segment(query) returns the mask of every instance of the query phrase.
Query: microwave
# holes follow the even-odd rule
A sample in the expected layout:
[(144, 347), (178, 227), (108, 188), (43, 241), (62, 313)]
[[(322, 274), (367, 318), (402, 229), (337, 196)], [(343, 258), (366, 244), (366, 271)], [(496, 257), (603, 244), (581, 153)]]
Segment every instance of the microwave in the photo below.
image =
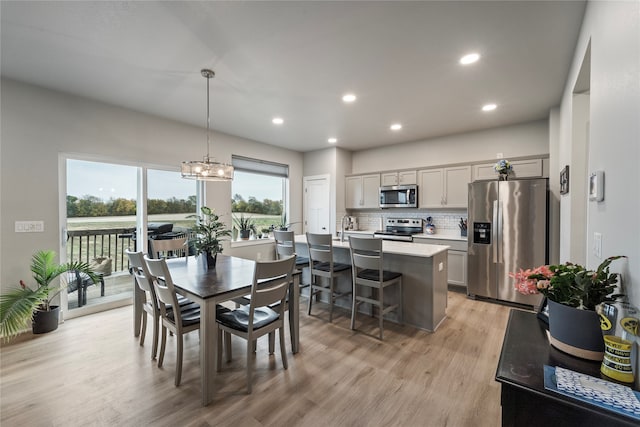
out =
[(417, 208), (418, 198), (417, 185), (400, 185), (396, 186), (384, 186), (380, 187), (379, 192), (380, 208)]

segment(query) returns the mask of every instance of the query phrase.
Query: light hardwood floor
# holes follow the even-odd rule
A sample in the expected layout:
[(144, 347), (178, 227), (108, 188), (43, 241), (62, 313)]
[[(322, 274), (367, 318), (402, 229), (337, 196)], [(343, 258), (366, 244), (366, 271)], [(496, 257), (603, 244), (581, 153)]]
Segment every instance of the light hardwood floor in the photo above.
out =
[(132, 333), (132, 308), (126, 307), (67, 321), (54, 332), (2, 346), (0, 353), (0, 422), (1, 426), (243, 426), (500, 426), (500, 388), (494, 377), (510, 307), (467, 299), (465, 295), (449, 291), (447, 318), (435, 334), (385, 322), (385, 342), (377, 340), (376, 320), (363, 316), (356, 332), (349, 330), (349, 312), (336, 309), (333, 324), (329, 324), (327, 307), (319, 303), (311, 317), (301, 310), (301, 352), (296, 355), (289, 354), (289, 369), (284, 372), (278, 353), (268, 356), (266, 336), (258, 344), (252, 395), (245, 395), (245, 345), (243, 340), (233, 341), (234, 359), (229, 365), (225, 363), (217, 381), (219, 388), (215, 401), (207, 407), (201, 407), (197, 332), (186, 337), (182, 384), (176, 389), (173, 384), (175, 363), (175, 337), (169, 337), (163, 369), (150, 360), (151, 327), (147, 328), (147, 342), (141, 348)]

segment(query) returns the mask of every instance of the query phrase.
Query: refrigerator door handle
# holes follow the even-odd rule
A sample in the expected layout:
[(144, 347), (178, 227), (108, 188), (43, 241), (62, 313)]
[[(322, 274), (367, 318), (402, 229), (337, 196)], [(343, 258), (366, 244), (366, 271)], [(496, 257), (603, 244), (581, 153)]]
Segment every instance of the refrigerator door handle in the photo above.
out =
[(503, 211), (502, 201), (498, 202), (497, 228), (496, 232), (497, 238), (496, 242), (498, 258), (498, 263), (503, 263), (503, 252), (502, 248), (503, 230)]
[(498, 201), (494, 199), (493, 204), (493, 208), (492, 215), (493, 213), (492, 228), (491, 235), (492, 243), (491, 241), (493, 259), (493, 263), (498, 263), (498, 255), (497, 250), (498, 252), (497, 243), (498, 243), (497, 236), (498, 211)]

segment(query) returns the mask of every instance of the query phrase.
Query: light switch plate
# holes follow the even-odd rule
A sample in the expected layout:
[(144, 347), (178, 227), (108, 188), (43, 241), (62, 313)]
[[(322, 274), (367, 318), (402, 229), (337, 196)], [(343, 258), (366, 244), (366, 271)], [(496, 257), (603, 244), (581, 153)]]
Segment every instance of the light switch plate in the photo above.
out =
[(602, 234), (597, 232), (594, 232), (593, 251), (593, 255), (599, 259), (602, 259)]
[(43, 232), (44, 232), (44, 221), (15, 221), (15, 232), (18, 233)]

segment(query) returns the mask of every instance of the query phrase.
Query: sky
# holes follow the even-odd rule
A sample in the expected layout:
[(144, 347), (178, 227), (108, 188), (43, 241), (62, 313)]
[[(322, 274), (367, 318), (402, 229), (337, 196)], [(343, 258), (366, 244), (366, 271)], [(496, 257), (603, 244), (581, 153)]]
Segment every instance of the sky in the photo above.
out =
[[(76, 160), (67, 160), (67, 194), (81, 198), (86, 195), (91, 195), (106, 201), (112, 198), (136, 199), (137, 168), (138, 167)], [(181, 178), (179, 172), (154, 170), (149, 170), (149, 181), (148, 188), (149, 198), (165, 200), (172, 197), (180, 199), (187, 199), (189, 195), (196, 195), (196, 181)], [(273, 200), (280, 200), (282, 192), (281, 186), (277, 184), (277, 179), (264, 176), (255, 180), (256, 176), (236, 171), (232, 185), (232, 195), (238, 193), (246, 198), (253, 196), (260, 200), (267, 198)]]

